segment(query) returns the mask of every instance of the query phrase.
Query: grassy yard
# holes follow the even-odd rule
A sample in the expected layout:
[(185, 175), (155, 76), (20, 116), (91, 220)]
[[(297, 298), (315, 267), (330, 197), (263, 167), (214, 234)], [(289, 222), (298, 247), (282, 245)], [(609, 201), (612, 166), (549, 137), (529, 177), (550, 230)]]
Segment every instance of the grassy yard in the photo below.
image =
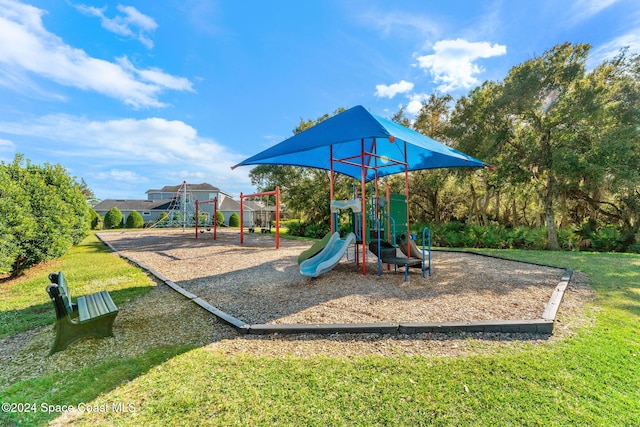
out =
[[(456, 425), (544, 426), (589, 425), (640, 425), (640, 255), (509, 251), (486, 251), (509, 257), (572, 268), (587, 273), (598, 296), (590, 310), (595, 312), (595, 325), (585, 326), (569, 338), (542, 345), (524, 342), (488, 353), (462, 357), (410, 357), (302, 358), (288, 357), (274, 358), (224, 354), (199, 346), (181, 346), (150, 348), (140, 356), (124, 359), (116, 357), (66, 373), (44, 374), (0, 387), (1, 403), (29, 404), (29, 412), (0, 411), (0, 425), (45, 425), (59, 416), (63, 405), (80, 406), (83, 412), (65, 415), (80, 425), (292, 425)], [(27, 278), (0, 283), (0, 337), (9, 338), (53, 322), (53, 308), (44, 291), (48, 271), (62, 270), (79, 283), (87, 283), (87, 288), (74, 291), (78, 295), (106, 286), (120, 307), (152, 289), (152, 281), (137, 269), (108, 253), (93, 235), (58, 262), (30, 271)]]

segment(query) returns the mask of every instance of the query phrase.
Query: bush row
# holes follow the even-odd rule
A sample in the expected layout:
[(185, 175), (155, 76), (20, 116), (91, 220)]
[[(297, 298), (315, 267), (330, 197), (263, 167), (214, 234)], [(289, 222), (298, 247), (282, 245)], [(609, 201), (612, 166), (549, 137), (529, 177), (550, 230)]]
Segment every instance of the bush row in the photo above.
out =
[[(547, 245), (547, 231), (546, 227), (531, 228), (522, 226), (516, 227), (507, 227), (496, 225), (483, 226), (475, 224), (464, 224), (457, 221), (444, 224), (430, 226), (433, 246), (446, 247), (486, 248), (509, 249), (527, 249), (544, 250)], [(581, 250), (607, 252), (611, 251), (640, 253), (640, 234), (629, 233), (616, 226), (604, 225), (585, 232), (583, 228), (558, 230), (558, 240), (561, 247), (565, 250)], [(411, 227), (418, 236), (418, 240), (421, 240), (421, 231), (424, 225), (416, 225)]]
[(329, 224), (312, 224), (303, 222), (296, 220), (290, 220), (285, 223), (288, 230), (287, 234), (294, 236), (313, 238), (322, 239), (330, 230)]
[[(91, 229), (98, 229), (131, 228), (139, 228), (150, 227), (156, 224), (162, 226), (169, 222), (169, 216), (166, 212), (162, 212), (155, 223), (150, 222), (145, 223), (141, 214), (135, 210), (130, 213), (125, 222), (123, 213), (117, 207), (113, 207), (106, 213), (103, 219), (91, 208)], [(239, 226), (239, 216), (235, 213), (230, 216), (229, 222), (233, 226)], [(221, 211), (217, 211), (216, 219), (218, 224), (223, 224), (225, 219), (224, 215)], [(175, 213), (173, 220), (181, 224), (183, 217), (181, 213)], [(204, 226), (206, 217), (202, 216), (199, 224)]]
[[(513, 227), (507, 227), (496, 225), (483, 226), (475, 224), (468, 224), (457, 222), (451, 222), (428, 227), (431, 231), (432, 246), (462, 248), (528, 249), (533, 250), (544, 250), (547, 245), (547, 227), (530, 228), (525, 226)], [(640, 253), (640, 233), (626, 232), (618, 226), (589, 224), (573, 229), (558, 229), (558, 238), (561, 248), (565, 250), (577, 250), (607, 252), (627, 252)], [(329, 224), (311, 224), (302, 222), (298, 220), (289, 220), (286, 224), (289, 235), (321, 239), (329, 230)], [(414, 224), (411, 231), (417, 235), (417, 243), (422, 244), (421, 230), (427, 224)], [(341, 235), (345, 235), (348, 231), (348, 224), (340, 226)]]

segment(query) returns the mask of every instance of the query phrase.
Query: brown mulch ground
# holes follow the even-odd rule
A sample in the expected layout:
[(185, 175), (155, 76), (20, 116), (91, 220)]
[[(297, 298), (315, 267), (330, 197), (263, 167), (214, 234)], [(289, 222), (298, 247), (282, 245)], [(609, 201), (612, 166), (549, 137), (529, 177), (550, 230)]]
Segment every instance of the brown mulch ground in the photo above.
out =
[[(403, 281), (403, 273), (385, 269), (379, 277), (374, 256), (368, 257), (368, 274), (363, 276), (359, 267), (345, 257), (335, 269), (313, 281), (299, 274), (296, 256), (310, 246), (310, 242), (281, 239), (281, 249), (275, 250), (273, 237), (259, 234), (245, 234), (245, 245), (239, 245), (239, 231), (218, 230), (218, 239), (213, 242), (212, 233), (201, 234), (197, 240), (192, 230), (146, 230), (121, 232), (105, 232), (100, 235), (120, 251), (155, 270), (216, 307), (248, 323), (308, 323), (425, 322), (539, 318), (553, 290), (562, 276), (563, 270), (466, 254), (433, 252), (433, 275), (423, 279), (419, 270), (411, 270), (408, 283)], [(242, 353), (275, 357), (289, 356), (300, 357), (354, 357), (364, 355), (382, 355), (459, 356), (527, 342), (546, 343), (565, 338), (592, 320), (593, 310), (585, 310), (585, 304), (594, 298), (586, 276), (576, 271), (567, 290), (558, 315), (553, 336), (522, 334), (434, 334), (396, 335), (379, 334), (289, 335), (238, 335), (235, 330), (163, 284), (158, 285), (152, 292), (122, 307), (114, 325), (115, 338), (87, 339), (73, 344), (66, 350), (47, 358), (49, 344), (53, 341), (53, 325), (0, 340), (0, 364), (6, 368), (0, 376), (0, 386), (67, 366), (77, 367), (114, 357), (132, 357), (154, 347), (181, 344), (193, 345), (228, 354)]]

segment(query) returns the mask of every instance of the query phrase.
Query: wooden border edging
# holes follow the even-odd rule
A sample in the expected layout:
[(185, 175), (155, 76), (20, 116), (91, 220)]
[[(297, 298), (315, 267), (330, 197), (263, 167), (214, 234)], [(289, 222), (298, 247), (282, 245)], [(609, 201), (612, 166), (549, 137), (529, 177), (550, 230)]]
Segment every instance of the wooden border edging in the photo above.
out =
[(403, 334), (469, 332), (496, 333), (526, 333), (552, 335), (555, 319), (565, 292), (573, 275), (573, 269), (506, 258), (493, 255), (470, 251), (453, 251), (441, 250), (445, 252), (455, 252), (471, 254), (551, 268), (565, 269), (563, 275), (551, 296), (540, 319), (474, 321), (464, 322), (444, 322), (358, 323), (334, 324), (248, 324), (215, 307), (196, 295), (186, 290), (153, 269), (115, 249), (111, 244), (102, 239), (100, 233), (96, 233), (96, 237), (118, 255), (150, 273), (171, 288), (229, 325), (235, 328), (239, 334), (329, 334), (352, 333)]
[(554, 321), (565, 291), (572, 277), (573, 273), (573, 269), (566, 269), (562, 277), (560, 283), (556, 287), (549, 300), (542, 315), (543, 319)]
[(141, 268), (154, 276), (163, 283), (209, 312), (221, 320), (233, 327), (240, 332), (245, 334), (248, 329), (248, 325), (242, 321), (218, 309), (196, 295), (186, 290), (148, 266), (122, 253), (116, 249), (109, 243), (102, 239), (99, 232), (95, 236), (120, 257), (125, 259)]
[(379, 323), (369, 323), (361, 324), (357, 323), (337, 324), (253, 324), (248, 326), (248, 334), (270, 334), (274, 333), (293, 334), (300, 334), (304, 333), (321, 334), (350, 333), (397, 333), (399, 325), (395, 323)]

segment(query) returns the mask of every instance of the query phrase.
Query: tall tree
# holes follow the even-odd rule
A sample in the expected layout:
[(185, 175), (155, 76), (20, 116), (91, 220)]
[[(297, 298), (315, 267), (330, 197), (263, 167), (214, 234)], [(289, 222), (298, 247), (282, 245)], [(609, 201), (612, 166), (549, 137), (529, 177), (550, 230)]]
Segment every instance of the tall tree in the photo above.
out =
[(596, 104), (598, 113), (589, 117), (589, 124), (592, 129), (591, 136), (593, 140), (589, 173), (583, 173), (582, 186), (575, 186), (572, 190), (580, 199), (586, 201), (593, 210), (603, 215), (611, 222), (618, 222), (629, 240), (633, 240), (640, 227), (640, 129), (638, 125), (640, 121), (640, 54), (629, 56), (627, 50), (623, 50), (617, 57), (598, 66), (585, 81), (585, 92), (589, 95), (579, 100), (582, 105)]
[[(412, 215), (414, 220), (424, 221), (428, 218), (437, 224), (441, 222), (441, 213), (443, 209), (441, 205), (443, 190), (451, 171), (435, 170), (424, 170), (412, 172), (409, 179), (410, 193), (410, 205), (416, 209), (412, 209)], [(440, 96), (434, 93), (424, 102), (413, 124), (413, 129), (432, 138), (442, 141), (445, 137), (445, 130), (449, 123), (450, 105), (453, 101), (453, 97), (448, 94)]]
[(560, 249), (557, 236), (555, 203), (558, 197), (561, 184), (573, 166), (572, 162), (580, 157), (576, 152), (581, 153), (589, 149), (582, 141), (573, 137), (581, 129), (584, 118), (593, 114), (589, 106), (581, 105), (574, 102), (581, 94), (581, 83), (585, 75), (585, 63), (591, 46), (584, 44), (573, 45), (565, 43), (546, 52), (540, 57), (532, 59), (512, 69), (505, 80), (502, 95), (498, 100), (499, 110), (507, 110), (512, 116), (512, 124), (515, 137), (512, 141), (521, 157), (514, 157), (517, 166), (530, 172), (534, 183), (539, 187), (543, 206), (544, 220), (547, 230), (547, 248), (555, 250)]
[[(513, 68), (502, 83), (487, 82), (459, 101), (452, 117), (452, 137), (459, 141), (461, 149), (498, 166), (496, 176), (501, 184), (506, 183), (514, 188), (534, 188), (539, 196), (542, 213), (547, 230), (547, 248), (559, 249), (556, 226), (559, 211), (566, 215), (570, 201), (586, 203), (592, 210), (622, 220), (620, 205), (637, 206), (638, 164), (638, 85), (638, 59), (623, 54), (587, 73), (585, 65), (590, 45), (565, 43)], [(611, 196), (622, 194), (627, 197), (617, 197), (618, 203), (612, 203)], [(627, 224), (638, 222), (628, 216)]]

